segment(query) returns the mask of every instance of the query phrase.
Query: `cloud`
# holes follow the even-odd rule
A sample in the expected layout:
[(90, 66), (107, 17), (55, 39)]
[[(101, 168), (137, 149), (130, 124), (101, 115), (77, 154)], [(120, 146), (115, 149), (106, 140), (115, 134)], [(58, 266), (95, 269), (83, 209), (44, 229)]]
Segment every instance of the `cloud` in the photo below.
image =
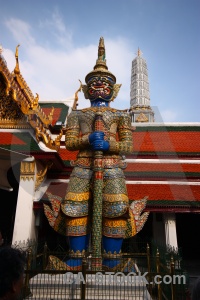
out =
[(29, 46), (34, 44), (35, 42), (34, 38), (31, 35), (30, 29), (30, 25), (27, 23), (19, 19), (11, 18), (7, 20), (6, 19), (5, 24), (6, 26), (12, 34), (14, 38), (17, 42), (22, 44), (25, 46)]
[[(55, 14), (51, 22), (44, 21), (43, 26), (53, 26), (53, 20), (57, 20), (55, 23), (55, 32), (60, 32), (62, 37), (68, 34), (68, 42), (70, 40), (70, 46), (67, 51), (61, 47), (55, 48), (53, 44), (49, 42), (42, 46), (37, 40), (37, 36), (33, 35), (30, 25), (22, 20), (16, 19), (10, 19), (5, 22), (7, 26), (16, 41), (21, 43), (19, 50), (19, 60), (21, 73), (34, 94), (37, 92), (40, 96), (40, 100), (59, 100), (68, 98), (74, 95), (75, 91), (79, 88), (79, 78), (84, 84), (85, 77), (93, 68), (97, 58), (98, 44), (98, 40), (86, 46), (78, 47), (73, 46), (72, 35), (67, 33), (65, 26), (59, 15)], [(125, 39), (118, 37), (119, 38), (105, 40), (107, 63), (109, 69), (117, 78), (117, 83), (122, 83), (122, 87), (118, 97), (111, 106), (123, 109), (130, 107), (129, 91), (130, 93), (130, 85), (131, 65), (132, 55), (129, 44)], [(12, 59), (11, 50), (7, 49), (4, 53), (5, 58), (11, 71), (14, 69), (14, 51)], [(81, 95), (79, 108), (85, 107), (89, 105), (88, 101)], [(46, 46), (46, 44), (51, 45), (52, 47)]]
[(71, 48), (72, 46), (72, 30), (66, 27), (60, 14), (58, 9), (56, 8), (55, 8), (50, 18), (49, 17), (44, 19), (40, 20), (39, 25), (40, 28), (45, 30), (52, 34), (55, 39), (54, 38), (54, 43), (56, 42), (65, 48)]

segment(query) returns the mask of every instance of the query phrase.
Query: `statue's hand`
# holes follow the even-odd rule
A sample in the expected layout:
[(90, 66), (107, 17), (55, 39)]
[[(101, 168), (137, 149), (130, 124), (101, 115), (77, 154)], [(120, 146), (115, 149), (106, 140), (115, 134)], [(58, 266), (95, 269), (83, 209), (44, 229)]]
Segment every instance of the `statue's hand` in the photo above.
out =
[(97, 141), (102, 140), (103, 142), (105, 133), (101, 131), (97, 131), (93, 132), (93, 133), (89, 135), (89, 143), (92, 145), (94, 141), (99, 140)]
[(96, 140), (91, 144), (92, 150), (97, 151), (107, 151), (109, 150), (109, 146), (110, 146), (108, 141), (102, 140)]

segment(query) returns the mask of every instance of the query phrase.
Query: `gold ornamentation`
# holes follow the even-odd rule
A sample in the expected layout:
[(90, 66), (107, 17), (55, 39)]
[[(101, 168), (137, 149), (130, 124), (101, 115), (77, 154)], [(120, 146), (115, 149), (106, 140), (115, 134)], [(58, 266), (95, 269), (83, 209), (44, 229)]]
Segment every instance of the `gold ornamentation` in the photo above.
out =
[(70, 257), (85, 257), (86, 253), (86, 251), (85, 250), (79, 251), (81, 250), (78, 250), (75, 252), (72, 250), (70, 251), (69, 252)]
[(104, 201), (111, 202), (117, 202), (119, 201), (128, 202), (128, 196), (124, 194), (104, 194), (103, 199)]
[(136, 118), (136, 122), (148, 122), (149, 121), (147, 117), (144, 113), (140, 113), (138, 117)]
[(107, 111), (113, 112), (117, 112), (117, 110), (113, 108), (107, 107), (91, 107), (83, 109), (80, 111), (84, 113), (87, 112), (91, 112), (91, 111), (95, 113), (99, 111), (103, 113)]
[(106, 226), (113, 228), (114, 227), (126, 227), (126, 225), (127, 221), (124, 219), (112, 219), (104, 218), (103, 225)]
[(133, 201), (130, 206), (129, 213), (132, 229), (132, 236), (133, 236), (140, 231), (143, 227), (148, 217), (149, 213), (150, 212), (146, 212), (142, 213), (146, 206), (147, 200), (148, 197), (145, 197), (144, 199), (138, 200)]
[(143, 54), (139, 47), (138, 46), (138, 50), (137, 53), (138, 57), (142, 55)]
[(111, 258), (109, 259), (114, 258), (121, 258), (122, 256), (121, 250), (120, 253), (117, 253), (115, 250), (113, 254), (111, 251), (106, 252), (104, 249), (103, 256), (105, 258)]
[(114, 100), (117, 96), (120, 89), (122, 85), (123, 84), (115, 84), (113, 90), (113, 95), (111, 101), (115, 101)]
[(76, 110), (78, 105), (78, 93), (81, 91), (82, 87), (82, 83), (79, 79), (80, 85), (79, 89), (75, 92), (75, 96), (73, 105), (72, 109)]
[(105, 51), (104, 40), (102, 36), (99, 41), (98, 54), (98, 59), (96, 60), (96, 64), (91, 72), (87, 74), (85, 78), (85, 82), (87, 83), (90, 77), (93, 76), (98, 76), (96, 75), (103, 76), (107, 76), (111, 77), (114, 82), (116, 82), (116, 78), (108, 69), (107, 65), (106, 64), (105, 55)]
[(14, 71), (15, 74), (19, 74), (20, 72), (19, 66), (18, 55), (18, 49), (20, 45), (17, 45), (15, 55), (16, 61), (16, 65)]
[(9, 93), (7, 96), (5, 89), (6, 82), (5, 77), (2, 77), (3, 81), (0, 81), (0, 124), (4, 125), (4, 122), (7, 126), (6, 127), (9, 125), (13, 127), (16, 124), (20, 123), (25, 125), (25, 123), (27, 128), (27, 122), (26, 118), (23, 114), (18, 106), (14, 101), (13, 103), (12, 94), (13, 93)]
[(34, 180), (35, 170), (35, 161), (23, 161), (21, 162), (20, 171), (20, 179), (24, 181), (29, 180), (27, 181), (31, 180)]
[(66, 220), (66, 224), (69, 226), (78, 226), (87, 225), (88, 223), (89, 217), (87, 216), (83, 216), (85, 217), (73, 218), (67, 218)]
[(6, 97), (9, 93), (10, 89), (11, 86), (9, 78), (9, 72), (6, 65), (3, 64), (5, 63), (1, 60), (1, 56), (0, 58), (0, 72), (2, 76), (2, 80), (3, 78), (2, 83), (4, 83), (5, 84), (4, 89), (5, 87), (5, 91)]
[(66, 263), (62, 261), (58, 258), (52, 255), (49, 255), (48, 259), (48, 263), (46, 267), (46, 270), (52, 270), (67, 271), (67, 267)]
[(36, 177), (35, 190), (37, 190), (44, 180), (47, 172), (48, 170), (49, 169), (50, 169), (53, 164), (52, 162), (48, 162), (45, 166), (44, 169), (40, 170), (36, 175)]
[(78, 193), (68, 192), (65, 198), (65, 200), (78, 201), (85, 201), (89, 199), (90, 197), (90, 192), (80, 193)]
[(39, 143), (40, 139), (48, 148), (57, 150), (58, 151), (60, 147), (60, 142), (63, 135), (63, 131), (61, 130), (59, 134), (56, 138), (55, 140), (52, 140), (50, 135), (46, 129), (44, 128), (43, 124), (39, 122), (39, 120), (36, 121), (38, 122), (32, 121), (30, 121), (30, 125), (31, 123), (32, 127), (35, 127), (36, 138)]

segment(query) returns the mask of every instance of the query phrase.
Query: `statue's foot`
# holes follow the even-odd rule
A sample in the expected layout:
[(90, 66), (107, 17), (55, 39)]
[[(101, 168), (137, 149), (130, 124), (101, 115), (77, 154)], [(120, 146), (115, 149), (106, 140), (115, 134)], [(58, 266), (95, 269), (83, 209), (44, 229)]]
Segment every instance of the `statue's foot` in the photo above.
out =
[(118, 268), (121, 264), (121, 260), (119, 259), (104, 259), (103, 262), (103, 270), (107, 271), (112, 270), (110, 271), (114, 270), (112, 271), (118, 270)]
[(132, 272), (137, 273), (137, 269), (135, 263), (135, 262), (132, 258), (128, 258), (127, 260), (126, 258), (123, 268), (123, 272), (127, 272), (128, 273)]
[(65, 263), (68, 271), (81, 271), (82, 267), (82, 259), (68, 259)]

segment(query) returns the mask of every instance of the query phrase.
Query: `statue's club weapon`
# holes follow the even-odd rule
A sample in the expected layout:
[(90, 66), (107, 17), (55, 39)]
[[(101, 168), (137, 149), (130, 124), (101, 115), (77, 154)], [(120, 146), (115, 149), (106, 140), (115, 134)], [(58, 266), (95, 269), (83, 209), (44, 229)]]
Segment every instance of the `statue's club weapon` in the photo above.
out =
[[(103, 189), (103, 170), (104, 172), (103, 163), (103, 151), (95, 151), (94, 155), (93, 170), (94, 171), (93, 178), (94, 182), (93, 189), (93, 210), (92, 233), (92, 258), (93, 256), (92, 264), (92, 268), (95, 270), (102, 270), (102, 259), (101, 252), (102, 230), (102, 223)], [(100, 110), (96, 112), (94, 123), (94, 131), (104, 131), (104, 126), (102, 118), (102, 113)]]

